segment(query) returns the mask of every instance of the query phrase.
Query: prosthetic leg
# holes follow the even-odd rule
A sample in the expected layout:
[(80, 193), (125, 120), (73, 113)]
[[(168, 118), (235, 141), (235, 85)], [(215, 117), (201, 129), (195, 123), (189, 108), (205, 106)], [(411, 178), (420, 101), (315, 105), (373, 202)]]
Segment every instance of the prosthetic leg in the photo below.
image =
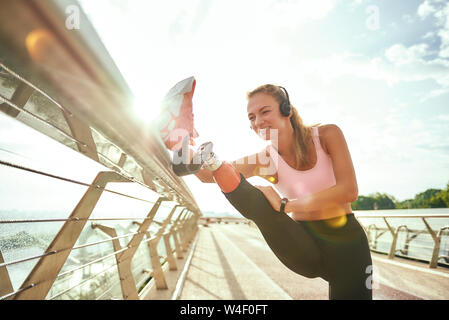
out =
[[(269, 246), (282, 263), (295, 272), (304, 276), (312, 278), (322, 274), (320, 253), (314, 241), (303, 225), (295, 222), (290, 217), (275, 210), (272, 207), (261, 191), (253, 186), (229, 163), (220, 160), (212, 150), (213, 145), (211, 141), (200, 145), (195, 155), (191, 154), (192, 150), (188, 149), (188, 139), (186, 136), (182, 149), (175, 153), (173, 161), (173, 170), (179, 175), (195, 174), (202, 168), (212, 171), (214, 179), (229, 202), (246, 218), (255, 222)], [(184, 158), (185, 161), (179, 161), (179, 157)], [(192, 161), (187, 161), (191, 156)]]
[(224, 193), (228, 193), (234, 191), (240, 183), (241, 179), (240, 173), (229, 163), (219, 160), (216, 155), (212, 150), (213, 146), (213, 142), (207, 142), (200, 145), (197, 151), (190, 160), (192, 150), (188, 148), (188, 144), (191, 138), (188, 135), (184, 137), (182, 144), (182, 148), (175, 152), (173, 158), (172, 165), (174, 172), (179, 176), (197, 173), (202, 167), (211, 171), (212, 172), (214, 179)]

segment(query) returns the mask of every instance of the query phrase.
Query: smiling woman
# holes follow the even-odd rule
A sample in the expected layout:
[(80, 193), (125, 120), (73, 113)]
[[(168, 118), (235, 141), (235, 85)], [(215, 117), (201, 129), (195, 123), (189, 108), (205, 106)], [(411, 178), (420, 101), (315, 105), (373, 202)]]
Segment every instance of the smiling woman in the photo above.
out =
[[(311, 278), (320, 277), (329, 282), (329, 298), (334, 299), (372, 299), (372, 293), (369, 281), (371, 272), (371, 258), (367, 239), (362, 227), (352, 213), (350, 203), (357, 198), (357, 183), (349, 151), (342, 132), (338, 126), (332, 124), (320, 126), (304, 126), (298, 112), (291, 104), (286, 89), (269, 83), (259, 87), (247, 94), (248, 101), (247, 112), (251, 127), (262, 138), (273, 143), (257, 154), (229, 163), (219, 161), (213, 153), (205, 157), (205, 166), (195, 174), (202, 182), (216, 182), (227, 199), (243, 216), (254, 221), (272, 250), (282, 263), (298, 274)], [(254, 176), (261, 176), (273, 184), (277, 191), (270, 186), (253, 186), (245, 179)], [(262, 163), (261, 156), (268, 154), (268, 163)], [(282, 201), (278, 193), (284, 195)], [(290, 218), (285, 212), (292, 214)], [(268, 164), (272, 170), (267, 170)]]

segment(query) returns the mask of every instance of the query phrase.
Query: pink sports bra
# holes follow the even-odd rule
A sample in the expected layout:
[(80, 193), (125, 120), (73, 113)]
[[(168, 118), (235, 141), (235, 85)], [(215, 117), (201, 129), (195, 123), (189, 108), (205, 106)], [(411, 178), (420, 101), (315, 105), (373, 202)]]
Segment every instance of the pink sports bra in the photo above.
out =
[(277, 177), (278, 183), (273, 186), (285, 197), (291, 200), (303, 198), (304, 196), (324, 190), (335, 185), (336, 183), (331, 157), (323, 149), (320, 143), (318, 127), (313, 127), (313, 143), (314, 143), (317, 156), (316, 164), (312, 169), (301, 171), (294, 169), (284, 161), (275, 148), (271, 145), (269, 146), (270, 150), (270, 156), (274, 161), (275, 168), (277, 169)]

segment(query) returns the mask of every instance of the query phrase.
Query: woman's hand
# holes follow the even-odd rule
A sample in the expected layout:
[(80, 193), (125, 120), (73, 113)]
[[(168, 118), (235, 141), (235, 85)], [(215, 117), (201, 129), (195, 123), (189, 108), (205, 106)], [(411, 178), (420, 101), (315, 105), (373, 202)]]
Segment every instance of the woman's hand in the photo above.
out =
[(280, 211), (281, 199), (278, 193), (270, 186), (254, 186), (258, 189), (264, 194), (266, 198), (270, 203), (274, 210), (279, 211)]

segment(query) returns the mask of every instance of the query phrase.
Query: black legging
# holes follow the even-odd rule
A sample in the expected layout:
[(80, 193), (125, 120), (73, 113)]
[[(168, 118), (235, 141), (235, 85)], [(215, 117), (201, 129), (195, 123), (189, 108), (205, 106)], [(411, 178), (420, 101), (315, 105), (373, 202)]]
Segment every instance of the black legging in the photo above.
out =
[(273, 208), (262, 192), (253, 186), (241, 175), (241, 182), (234, 191), (224, 194), (233, 206), (245, 217), (253, 221), (257, 225), (270, 248), (283, 264), (293, 271), (303, 276), (310, 278), (320, 277), (329, 282), (329, 299), (372, 299), (371, 281), (372, 275), (372, 262), (368, 242), (364, 231), (353, 214), (346, 214), (347, 221), (344, 226), (337, 228), (331, 227), (328, 220), (310, 221), (295, 221), (285, 214), (281, 214)]

